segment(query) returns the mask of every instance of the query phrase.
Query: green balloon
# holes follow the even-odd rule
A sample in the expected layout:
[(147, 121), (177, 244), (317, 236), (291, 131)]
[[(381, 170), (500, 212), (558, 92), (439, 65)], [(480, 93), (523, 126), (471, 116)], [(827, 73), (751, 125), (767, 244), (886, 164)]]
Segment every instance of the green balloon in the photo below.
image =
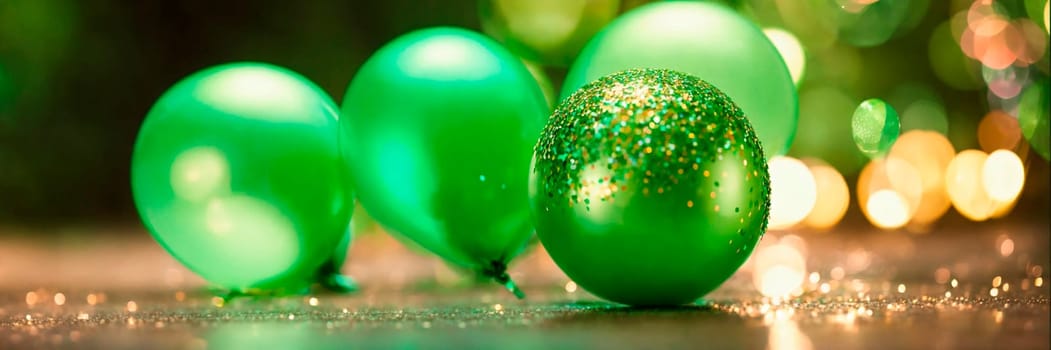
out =
[(556, 109), (537, 144), (531, 180), (531, 198), (538, 237), (558, 266), (581, 287), (602, 298), (630, 305), (677, 305), (691, 302), (718, 287), (743, 264), (767, 228), (770, 199), (770, 181), (763, 150), (743, 112), (721, 91), (696, 77), (672, 70), (629, 70), (603, 78), (580, 89)]
[(630, 68), (658, 68), (671, 69), (695, 75), (717, 86), (736, 102), (751, 121), (768, 155), (784, 154), (790, 146), (795, 133), (798, 120), (798, 100), (794, 83), (784, 62), (776, 48), (756, 25), (721, 4), (705, 2), (677, 2), (673, 1), (648, 4), (628, 12), (613, 22), (588, 43), (568, 73), (561, 94), (563, 100), (582, 86), (603, 76)]
[(1023, 135), (1037, 153), (1046, 160), (1051, 159), (1051, 152), (1049, 152), (1049, 142), (1051, 142), (1051, 129), (1049, 121), (1049, 110), (1051, 110), (1051, 89), (1048, 79), (1043, 79), (1032, 84), (1023, 91), (1019, 104), (1018, 115), (1019, 122)]
[(562, 67), (569, 65), (592, 36), (617, 16), (621, 0), (478, 0), (479, 17), (483, 31), (500, 41), (512, 52), (526, 59), (544, 64)]
[(852, 133), (855, 143), (860, 151), (870, 158), (879, 158), (886, 154), (897, 139), (900, 133), (900, 120), (897, 113), (892, 106), (879, 99), (869, 99), (862, 102), (856, 109), (852, 117)]
[(351, 278), (342, 274), (342, 268), (345, 263), (349, 248), (353, 235), (352, 227), (348, 227), (343, 237), (336, 246), (330, 257), (318, 270), (316, 279), (321, 285), (330, 290), (340, 292), (352, 292), (358, 289), (357, 283)]
[(507, 263), (518, 253), (532, 234), (528, 205), (527, 180), (532, 147), (538, 138), (548, 111), (544, 98), (534, 79), (520, 60), (494, 41), (478, 33), (458, 28), (430, 28), (406, 34), (385, 45), (365, 62), (349, 86), (344, 100), (342, 125), (350, 137), (344, 145), (359, 202), (377, 222), (407, 237), (452, 263), (479, 272), (511, 287), (505, 271)]
[(210, 282), (238, 293), (298, 292), (312, 283), (323, 263), (332, 256), (333, 248), (344, 238), (353, 203), (347, 175), (342, 165), (339, 144), (338, 109), (322, 90), (302, 76), (282, 68), (260, 63), (240, 63), (217, 66), (196, 73), (175, 84), (156, 102), (143, 123), (133, 150), (131, 182), (134, 200), (143, 221), (156, 240), (178, 260)]
[(839, 7), (836, 13), (836, 20), (839, 26), (839, 41), (858, 47), (873, 47), (883, 44), (895, 35), (912, 12), (918, 12), (925, 13), (926, 7), (912, 8), (910, 6), (922, 5), (921, 0), (883, 0), (863, 5), (852, 5), (858, 8), (851, 8), (829, 3), (829, 6)]

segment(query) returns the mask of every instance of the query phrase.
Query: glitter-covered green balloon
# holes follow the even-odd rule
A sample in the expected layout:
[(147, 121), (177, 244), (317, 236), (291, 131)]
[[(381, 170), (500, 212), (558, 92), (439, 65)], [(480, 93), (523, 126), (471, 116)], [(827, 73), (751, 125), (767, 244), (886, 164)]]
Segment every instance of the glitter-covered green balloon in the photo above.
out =
[(535, 150), (530, 190), (538, 237), (558, 266), (581, 287), (605, 299), (631, 305), (677, 305), (691, 302), (718, 287), (743, 264), (768, 226), (770, 182), (764, 152), (748, 120), (730, 98), (711, 85), (694, 76), (668, 70), (645, 69), (615, 73), (587, 85), (562, 102), (549, 121)]
[(900, 120), (896, 111), (887, 103), (879, 99), (869, 99), (862, 102), (855, 111), (852, 117), (852, 132), (854, 141), (861, 152), (871, 158), (878, 158), (886, 154), (897, 139), (900, 133)]

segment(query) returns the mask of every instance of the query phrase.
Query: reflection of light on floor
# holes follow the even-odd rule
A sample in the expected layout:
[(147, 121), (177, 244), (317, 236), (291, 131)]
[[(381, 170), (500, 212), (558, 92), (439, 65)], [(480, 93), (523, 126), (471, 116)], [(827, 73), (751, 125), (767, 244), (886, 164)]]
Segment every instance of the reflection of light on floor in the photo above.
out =
[(949, 269), (944, 267), (942, 267), (935, 270), (935, 282), (939, 284), (944, 284), (948, 282), (950, 277), (951, 277), (951, 273)]
[(769, 297), (776, 297), (789, 295), (793, 290), (801, 285), (802, 277), (801, 271), (788, 266), (781, 265), (777, 265), (760, 272), (761, 276), (757, 286), (762, 294)]
[(574, 293), (577, 291), (578, 287), (576, 283), (572, 281), (570, 281), (565, 284), (564, 288), (567, 293)]
[(1015, 247), (1015, 242), (1009, 237), (1005, 234), (1001, 234), (1003, 235), (998, 236), (996, 243), (996, 248), (1000, 255), (1005, 257), (1009, 256), (1014, 253)]
[(840, 280), (844, 278), (845, 276), (845, 271), (842, 267), (836, 266), (837, 267), (833, 267), (830, 271), (830, 277), (834, 280)]
[(753, 285), (762, 295), (772, 298), (779, 298), (789, 296), (796, 292), (800, 292), (807, 275), (804, 253), (798, 248), (783, 241), (777, 244), (759, 249), (755, 254), (752, 273)]
[(800, 330), (796, 322), (791, 320), (780, 320), (774, 322), (770, 327), (769, 332), (767, 349), (772, 350), (808, 350), (813, 348), (812, 342), (808, 336)]
[(36, 304), (38, 302), (39, 298), (37, 293), (33, 291), (31, 291), (26, 293), (25, 298), (25, 302), (28, 306), (32, 306)]

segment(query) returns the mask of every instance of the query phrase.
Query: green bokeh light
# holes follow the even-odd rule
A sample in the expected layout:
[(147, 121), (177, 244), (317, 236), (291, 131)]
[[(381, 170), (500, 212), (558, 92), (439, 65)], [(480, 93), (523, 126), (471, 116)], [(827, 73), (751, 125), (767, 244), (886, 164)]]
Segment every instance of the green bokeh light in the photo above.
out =
[(897, 106), (901, 109), (901, 123), (902, 133), (911, 130), (926, 130), (935, 131), (947, 136), (948, 130), (948, 120), (946, 111), (939, 93), (928, 85), (915, 81), (909, 81), (901, 84), (894, 88), (887, 100), (890, 105)]
[(1044, 28), (1046, 34), (1045, 20), (1044, 13), (1048, 0), (1024, 0), (1025, 15), (1031, 20), (1039, 26)]
[(838, 37), (837, 8), (829, 5), (830, 0), (748, 0), (749, 7), (762, 19), (769, 19), (776, 18), (783, 22), (783, 26), (798, 37), (808, 50), (819, 50), (828, 48), (835, 44)]
[(882, 0), (866, 5), (855, 13), (847, 6), (840, 6), (837, 19), (840, 27), (839, 37), (841, 41), (859, 47), (870, 47), (879, 45), (884, 43), (894, 35), (909, 13), (911, 0)]
[(808, 70), (803, 78), (803, 85), (811, 84), (826, 85), (832, 85), (852, 91), (857, 89), (863, 82), (861, 78), (863, 68), (862, 59), (857, 49), (843, 45), (837, 45), (816, 53), (808, 58)]
[(980, 149), (977, 139), (977, 128), (980, 118), (984, 115), (980, 112), (976, 112), (968, 110), (951, 109), (949, 113), (949, 118), (950, 122), (947, 136), (956, 150), (975, 149)]
[(555, 66), (564, 66), (569, 65), (591, 37), (617, 16), (620, 9), (620, 0), (478, 0), (478, 8), (483, 30), (501, 42), (517, 55), (532, 61)]
[[(0, 113), (4, 112), (10, 108), (14, 101), (15, 89), (16, 89), (14, 80), (7, 72), (3, 65), (0, 65)], [(4, 118), (0, 115), (0, 122), (2, 122)]]
[(66, 57), (74, 42), (75, 36), (74, 30), (78, 23), (78, 3), (73, 1), (57, 0), (0, 0), (0, 53), (10, 54), (8, 63), (12, 65), (9, 69), (16, 71), (24, 78), (24, 85), (43, 90), (47, 89), (45, 85), (48, 78), (53, 74), (52, 70)]
[(1025, 137), (1029, 142), (1033, 149), (1046, 160), (1051, 158), (1049, 151), (1049, 117), (1051, 98), (1048, 97), (1051, 93), (1047, 78), (1029, 86), (1022, 94), (1018, 112), (1019, 124)]
[(967, 57), (961, 50), (953, 36), (949, 21), (946, 21), (936, 27), (930, 38), (928, 49), (928, 53), (931, 67), (936, 76), (948, 85), (959, 90), (974, 90), (983, 86), (982, 82), (980, 64)]
[(913, 29), (918, 27), (926, 16), (928, 12), (931, 0), (910, 0), (905, 1), (908, 7), (906, 10), (906, 15), (902, 22), (898, 27), (894, 34), (894, 37), (902, 37), (911, 34)]
[(915, 102), (907, 106), (902, 113), (901, 118), (901, 126), (902, 132), (913, 130), (928, 130), (938, 132), (946, 136), (948, 132), (948, 121), (945, 109), (941, 104), (933, 100), (923, 99)]
[(851, 115), (859, 102), (839, 89), (829, 86), (818, 86), (801, 90), (800, 107), (800, 123), (797, 136), (789, 153), (797, 158), (812, 157), (824, 160), (848, 177), (857, 173), (864, 164), (865, 158), (858, 150), (853, 141), (852, 134)]

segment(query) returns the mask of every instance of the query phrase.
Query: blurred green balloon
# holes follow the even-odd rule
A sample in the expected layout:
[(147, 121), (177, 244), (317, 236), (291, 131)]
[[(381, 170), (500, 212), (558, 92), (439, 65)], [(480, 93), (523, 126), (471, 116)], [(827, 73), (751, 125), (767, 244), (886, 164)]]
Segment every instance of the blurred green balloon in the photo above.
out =
[(910, 10), (923, 13), (927, 7), (919, 9), (910, 9), (911, 4), (922, 5), (922, 0), (882, 0), (868, 3), (852, 0), (838, 0), (839, 4), (829, 4), (838, 7), (837, 20), (839, 27), (839, 39), (854, 46), (863, 47), (872, 47), (880, 45), (892, 38), (906, 19), (911, 19)]
[(937, 77), (950, 86), (959, 90), (975, 90), (983, 86), (980, 63), (967, 57), (963, 52), (953, 37), (952, 29), (949, 20), (938, 25), (931, 35), (928, 47), (928, 55), (930, 66)]
[(618, 0), (478, 0), (479, 15), (484, 32), (506, 45), (512, 52), (526, 59), (554, 66), (568, 66), (591, 37), (617, 16), (620, 4)]
[(1023, 135), (1027, 139), (1034, 150), (1046, 160), (1051, 159), (1051, 152), (1049, 152), (1049, 143), (1051, 139), (1049, 135), (1049, 113), (1051, 113), (1051, 92), (1047, 78), (1028, 86), (1022, 94), (1018, 112), (1019, 124), (1022, 130)]
[(333, 248), (344, 239), (353, 203), (339, 148), (338, 112), (333, 102), (322, 90), (302, 76), (282, 68), (260, 63), (240, 63), (217, 66), (196, 73), (175, 84), (156, 102), (143, 123), (134, 147), (131, 169), (132, 191), (141, 218), (156, 240), (178, 260), (210, 282), (239, 293), (272, 292), (298, 292), (313, 282), (321, 265), (333, 255)]
[(791, 152), (793, 156), (799, 158), (812, 157), (826, 161), (847, 177), (857, 173), (865, 163), (866, 159), (857, 148), (852, 137), (852, 128), (851, 115), (860, 102), (836, 87), (817, 85), (808, 87), (801, 91), (800, 106), (801, 110), (799, 131)]
[(1048, 6), (1048, 0), (1023, 0), (1024, 4), (1025, 12), (1028, 18), (1041, 27), (1046, 27), (1045, 12), (1045, 7)]
[(599, 297), (630, 305), (676, 305), (690, 303), (718, 287), (743, 264), (767, 228), (770, 200), (770, 180), (764, 151), (743, 112), (721, 91), (696, 77), (668, 70), (631, 70), (607, 76), (580, 89), (557, 108), (536, 147), (535, 165), (531, 174), (530, 190), (538, 237), (559, 267), (580, 286)]
[(411, 239), (450, 262), (494, 278), (514, 291), (505, 271), (507, 263), (518, 254), (533, 232), (528, 209), (527, 179), (532, 148), (538, 138), (548, 110), (540, 89), (522, 62), (496, 42), (478, 33), (458, 28), (430, 28), (406, 34), (385, 45), (365, 62), (349, 86), (344, 100), (342, 125), (350, 137), (344, 145), (360, 203), (377, 222)]
[(555, 89), (550, 79), (544, 70), (543, 67), (535, 63), (523, 60), (523, 63), (534, 78), (541, 90), (549, 110), (554, 108), (554, 106), (557, 101), (557, 97)]
[(752, 123), (767, 154), (772, 156), (785, 153), (792, 142), (798, 119), (798, 102), (794, 83), (785, 64), (777, 50), (759, 27), (723, 5), (703, 2), (672, 1), (645, 5), (629, 12), (614, 21), (588, 43), (568, 73), (561, 94), (563, 100), (585, 84), (606, 75), (631, 68), (658, 68), (671, 69), (695, 75), (716, 86), (735, 101)]
[(901, 127), (899, 116), (892, 106), (879, 99), (869, 99), (862, 102), (855, 110), (852, 117), (852, 134), (856, 145), (862, 153), (871, 158), (883, 157), (899, 136)]
[(906, 6), (903, 20), (894, 32), (894, 37), (904, 37), (912, 33), (912, 31), (922, 22), (929, 12), (930, 2), (932, 0), (910, 0), (905, 2), (904, 6)]
[(940, 94), (928, 85), (914, 81), (900, 83), (892, 91), (886, 102), (893, 106), (899, 106), (902, 111), (900, 115), (901, 129), (902, 133), (912, 130), (928, 130), (935, 131), (943, 135), (948, 135), (948, 124), (947, 113), (943, 104)]

